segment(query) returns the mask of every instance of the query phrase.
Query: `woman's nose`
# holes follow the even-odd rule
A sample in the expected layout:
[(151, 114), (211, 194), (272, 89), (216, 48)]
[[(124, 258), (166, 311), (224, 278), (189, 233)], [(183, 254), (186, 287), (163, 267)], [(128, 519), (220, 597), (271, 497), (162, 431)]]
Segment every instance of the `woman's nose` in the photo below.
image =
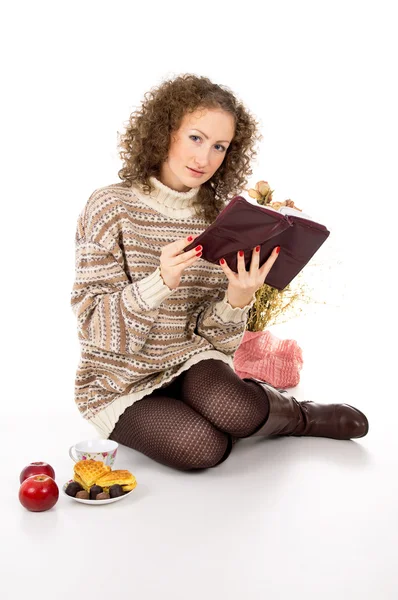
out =
[(206, 168), (210, 161), (210, 150), (202, 149), (200, 149), (196, 154), (196, 163), (200, 168), (201, 170)]

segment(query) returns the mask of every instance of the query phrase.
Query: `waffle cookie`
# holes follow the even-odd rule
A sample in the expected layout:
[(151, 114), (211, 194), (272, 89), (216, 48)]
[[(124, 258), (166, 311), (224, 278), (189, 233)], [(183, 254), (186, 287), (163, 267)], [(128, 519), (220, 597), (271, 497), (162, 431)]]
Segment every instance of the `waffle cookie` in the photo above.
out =
[(87, 486), (79, 476), (75, 473), (74, 472), (73, 479), (74, 481), (80, 484), (85, 491), (90, 492), (90, 486)]
[(136, 487), (137, 483), (135, 479), (134, 483), (133, 483), (129, 485), (122, 485), (122, 488), (123, 492), (127, 492), (132, 490)]
[(99, 478), (104, 475), (111, 471), (111, 467), (104, 465), (103, 461), (87, 460), (82, 460), (77, 462), (74, 466), (74, 480), (81, 484), (83, 488), (87, 491), (89, 491), (89, 488), (95, 484)]
[(135, 488), (137, 484), (135, 477), (127, 470), (113, 470), (115, 471), (110, 471), (104, 474), (95, 481), (96, 485), (103, 487), (104, 491), (113, 485), (117, 484), (122, 486), (123, 491), (129, 491)]
[[(132, 490), (136, 487), (137, 483), (136, 480), (135, 482), (129, 485), (123, 485), (121, 486), (123, 491), (124, 492), (126, 493)], [(104, 486), (103, 489), (104, 492), (108, 492), (109, 494), (109, 490), (110, 486)]]

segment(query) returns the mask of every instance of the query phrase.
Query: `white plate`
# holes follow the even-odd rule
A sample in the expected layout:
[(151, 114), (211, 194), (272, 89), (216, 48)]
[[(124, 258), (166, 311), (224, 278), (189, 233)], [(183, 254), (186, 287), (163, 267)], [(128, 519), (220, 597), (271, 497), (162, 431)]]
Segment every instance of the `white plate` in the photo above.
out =
[(101, 500), (88, 500), (74, 497), (68, 495), (65, 491), (69, 483), (75, 481), (72, 479), (65, 483), (62, 488), (64, 495), (68, 498), (75, 501), (86, 504), (97, 505), (101, 505), (115, 502), (123, 499), (133, 492), (135, 488), (127, 492), (120, 496), (112, 498)]

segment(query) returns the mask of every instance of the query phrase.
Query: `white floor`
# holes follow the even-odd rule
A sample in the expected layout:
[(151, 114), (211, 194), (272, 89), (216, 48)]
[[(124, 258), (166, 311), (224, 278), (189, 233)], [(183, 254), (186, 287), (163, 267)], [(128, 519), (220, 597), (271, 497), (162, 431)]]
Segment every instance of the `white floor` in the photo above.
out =
[(297, 398), (326, 402), (348, 402), (367, 414), (371, 428), (365, 439), (344, 441), (321, 438), (246, 439), (239, 442), (226, 462), (217, 468), (195, 473), (181, 473), (160, 465), (132, 450), (120, 446), (116, 467), (132, 470), (139, 485), (129, 497), (117, 503), (95, 507), (79, 504), (63, 496), (50, 512), (30, 513), (18, 503), (19, 474), (25, 463), (44, 459), (54, 466), (59, 487), (72, 476), (72, 463), (67, 454), (70, 444), (97, 435), (90, 425), (83, 421), (73, 405), (58, 413), (48, 406), (39, 417), (33, 410), (22, 417), (9, 408), (2, 426), (3, 458), (7, 467), (2, 490), (2, 599), (9, 600), (31, 598), (49, 599), (108, 598), (232, 599), (245, 598), (340, 600), (396, 600), (398, 596), (397, 542), (398, 532), (396, 499), (398, 466), (396, 373), (388, 370), (388, 353), (381, 355), (376, 326), (364, 321), (365, 313), (340, 314), (338, 310), (320, 307), (314, 314), (271, 328), (279, 337), (296, 339), (304, 350), (304, 365), (300, 385), (294, 390)]

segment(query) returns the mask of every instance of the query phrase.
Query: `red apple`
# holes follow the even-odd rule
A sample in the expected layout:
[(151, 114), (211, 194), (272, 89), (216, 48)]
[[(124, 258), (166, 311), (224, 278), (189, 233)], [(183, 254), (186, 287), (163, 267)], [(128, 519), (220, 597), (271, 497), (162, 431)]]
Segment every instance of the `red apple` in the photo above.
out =
[(27, 466), (23, 469), (20, 475), (20, 484), (27, 478), (33, 475), (44, 474), (50, 477), (55, 480), (55, 472), (53, 468), (48, 463), (44, 462), (32, 462)]
[(59, 494), (58, 486), (52, 478), (47, 475), (41, 474), (37, 475), (34, 475), (25, 479), (20, 487), (19, 494), (19, 499), (22, 505), (27, 509), (31, 511), (44, 511), (53, 507), (58, 500)]

